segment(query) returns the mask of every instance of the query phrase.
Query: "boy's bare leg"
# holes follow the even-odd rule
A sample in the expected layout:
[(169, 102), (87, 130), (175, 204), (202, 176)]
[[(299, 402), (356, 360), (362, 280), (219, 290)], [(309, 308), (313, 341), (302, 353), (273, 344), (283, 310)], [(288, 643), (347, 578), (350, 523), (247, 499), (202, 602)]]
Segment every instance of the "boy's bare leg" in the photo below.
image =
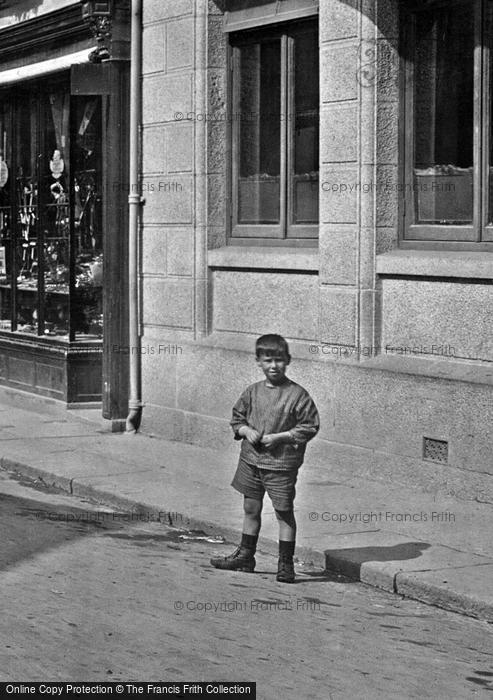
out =
[(279, 540), (281, 541), (294, 542), (296, 538), (296, 522), (293, 510), (283, 511), (274, 510), (279, 524)]
[(262, 500), (244, 497), (244, 521), (242, 538), (240, 545), (232, 554), (225, 557), (212, 557), (211, 564), (216, 568), (221, 569), (246, 571), (253, 572), (256, 565), (256, 561), (254, 556), (256, 549), (257, 541), (261, 523)]
[(261, 525), (261, 515), (263, 503), (261, 500), (256, 499), (244, 496), (244, 511), (243, 534), (247, 535), (258, 536)]

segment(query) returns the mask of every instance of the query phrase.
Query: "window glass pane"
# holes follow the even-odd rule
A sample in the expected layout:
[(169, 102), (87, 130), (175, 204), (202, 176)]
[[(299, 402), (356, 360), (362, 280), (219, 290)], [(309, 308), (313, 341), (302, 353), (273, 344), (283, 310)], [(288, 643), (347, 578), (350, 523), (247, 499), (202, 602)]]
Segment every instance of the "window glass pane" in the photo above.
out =
[(68, 337), (69, 331), (70, 236), (69, 177), (69, 120), (70, 98), (68, 91), (60, 89), (48, 89), (42, 103), (42, 156), (40, 160), (40, 194), (42, 222), (42, 238), (44, 285), (44, 335)]
[(36, 98), (25, 95), (18, 100), (15, 118), (15, 132), (16, 174), (15, 187), (18, 228), (15, 253), (17, 282), (17, 296), (16, 315), (17, 331), (25, 333), (37, 333), (38, 329), (37, 293), (38, 283), (38, 188), (36, 178), (36, 164), (38, 125), (38, 104)]
[(318, 31), (314, 28), (294, 38), (294, 114), (290, 114), (288, 122), (294, 141), (293, 171), (291, 175), (291, 187), (293, 207), (292, 223), (318, 223), (319, 216), (318, 209), (319, 195), (318, 191), (319, 169), (319, 88)]
[(65, 78), (37, 83), (27, 89), (17, 88), (11, 104), (6, 97), (0, 103), (0, 330), (9, 330), (70, 340), (102, 338), (102, 121), (101, 98), (97, 96), (71, 97)]
[(103, 328), (102, 303), (103, 268), (101, 187), (102, 183), (102, 159), (101, 108), (100, 97), (75, 97), (73, 101), (75, 133), (73, 137), (74, 201), (74, 230), (75, 286), (71, 309), (72, 329), (78, 339), (102, 337)]
[(7, 100), (2, 99), (0, 105), (0, 330), (11, 330), (12, 275), (11, 265), (12, 261), (12, 239), (11, 202), (12, 166), (10, 125), (11, 107)]
[(414, 177), (413, 188), (415, 200), (416, 223), (427, 224), (471, 224), (473, 217), (473, 156), (474, 76), (474, 15), (472, 2), (464, 5), (436, 8), (417, 13), (416, 29), (414, 87)]
[(245, 224), (275, 224), (280, 222), (280, 198), (281, 176), (280, 172), (281, 152), (281, 50), (280, 38), (239, 47), (239, 135), (238, 222)]

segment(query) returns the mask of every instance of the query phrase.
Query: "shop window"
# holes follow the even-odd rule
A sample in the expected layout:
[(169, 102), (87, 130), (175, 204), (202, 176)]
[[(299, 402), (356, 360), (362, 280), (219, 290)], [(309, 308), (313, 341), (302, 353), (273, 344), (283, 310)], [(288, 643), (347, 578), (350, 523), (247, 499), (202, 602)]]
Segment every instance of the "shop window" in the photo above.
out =
[(0, 112), (0, 130), (2, 141), (0, 149), (0, 330), (68, 340), (94, 339), (102, 336), (101, 125), (100, 97), (71, 97), (67, 81), (62, 81), (16, 86), (15, 91), (2, 94)]
[(318, 29), (316, 20), (295, 24), (277, 25), (258, 31), (239, 32), (231, 36), (232, 60), (232, 233), (233, 238), (306, 239), (318, 237), (319, 165), (319, 86)]
[(447, 3), (424, 0), (412, 3), (406, 11), (404, 23), (404, 54), (408, 60), (405, 75), (404, 184), (404, 240), (474, 243), (493, 241), (493, 194), (491, 121), (491, 46), (493, 7), (491, 0), (453, 0)]

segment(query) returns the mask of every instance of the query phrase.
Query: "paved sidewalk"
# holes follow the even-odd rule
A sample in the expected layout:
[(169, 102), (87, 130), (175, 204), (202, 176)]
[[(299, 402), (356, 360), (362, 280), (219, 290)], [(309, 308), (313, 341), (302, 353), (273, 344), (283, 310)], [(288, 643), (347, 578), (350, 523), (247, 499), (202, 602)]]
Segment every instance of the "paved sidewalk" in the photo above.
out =
[[(493, 623), (493, 505), (407, 490), (396, 485), (350, 477), (335, 465), (318, 468), (311, 466), (308, 447), (307, 460), (300, 473), (296, 511), (298, 526), (297, 558), (300, 566), (327, 568), (390, 591)], [(143, 435), (112, 434), (97, 410), (68, 411), (49, 401), (35, 400), (8, 390), (0, 390), (0, 467), (43, 479), (75, 494), (94, 497), (102, 503), (147, 517), (160, 518), (177, 526), (203, 530), (209, 534), (222, 535), (230, 543), (237, 543), (242, 523), (242, 498), (229, 485), (236, 465), (238, 445), (232, 441), (231, 452), (225, 453)], [(266, 499), (260, 544), (261, 550), (277, 553), (277, 525), (270, 502)]]

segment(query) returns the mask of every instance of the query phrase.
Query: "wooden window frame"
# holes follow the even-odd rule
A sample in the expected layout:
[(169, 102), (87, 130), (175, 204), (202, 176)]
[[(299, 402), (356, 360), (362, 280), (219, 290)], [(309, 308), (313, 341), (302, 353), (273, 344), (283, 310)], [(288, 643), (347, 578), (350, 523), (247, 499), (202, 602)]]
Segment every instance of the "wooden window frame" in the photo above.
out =
[(413, 49), (414, 45), (416, 17), (420, 10), (456, 5), (470, 5), (474, 15), (474, 63), (473, 196), (473, 220), (471, 224), (459, 225), (415, 224), (415, 194), (411, 188), (404, 187), (400, 202), (400, 246), (404, 248), (415, 248), (487, 251), (493, 251), (493, 225), (487, 226), (489, 181), (489, 153), (492, 129), (490, 99), (490, 72), (492, 39), (487, 36), (486, 17), (486, 4), (492, 0), (437, 0), (431, 2), (410, 4), (403, 8), (401, 43), (401, 113), (403, 117), (400, 138), (400, 182), (414, 183), (414, 106), (413, 102), (414, 72)]
[[(294, 142), (290, 116), (294, 113), (294, 47), (295, 37), (291, 35), (295, 31), (302, 33), (304, 28), (309, 31), (316, 27), (318, 36), (318, 15), (312, 15), (309, 19), (257, 27), (230, 34), (231, 40), (228, 46), (230, 71), (228, 88), (229, 100), (229, 111), (233, 118), (229, 122), (229, 155), (228, 190), (231, 196), (228, 243), (254, 245), (317, 246), (318, 242), (320, 221), (314, 224), (298, 224), (290, 223), (293, 211), (292, 193), (289, 184), (289, 178), (294, 160)], [(260, 37), (264, 39), (278, 38), (281, 43), (281, 137), (280, 160), (280, 219), (278, 224), (238, 224), (239, 135), (240, 120), (236, 118), (240, 112), (239, 52), (241, 47), (251, 44)], [(317, 180), (317, 191), (320, 186)]]

